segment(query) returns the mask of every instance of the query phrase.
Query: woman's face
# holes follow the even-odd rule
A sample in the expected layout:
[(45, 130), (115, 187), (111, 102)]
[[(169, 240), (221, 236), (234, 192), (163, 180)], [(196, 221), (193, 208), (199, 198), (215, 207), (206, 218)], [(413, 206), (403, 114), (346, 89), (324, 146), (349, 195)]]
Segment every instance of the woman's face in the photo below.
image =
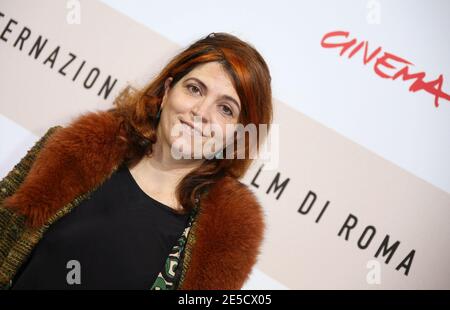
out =
[(167, 79), (165, 85), (165, 93), (162, 103), (162, 110), (158, 130), (160, 139), (170, 147), (174, 156), (174, 151), (186, 158), (200, 159), (205, 157), (210, 158), (217, 152), (232, 142), (236, 125), (238, 121), (241, 108), (241, 102), (228, 74), (219, 62), (211, 62), (197, 66), (175, 84), (169, 87), (173, 77)]

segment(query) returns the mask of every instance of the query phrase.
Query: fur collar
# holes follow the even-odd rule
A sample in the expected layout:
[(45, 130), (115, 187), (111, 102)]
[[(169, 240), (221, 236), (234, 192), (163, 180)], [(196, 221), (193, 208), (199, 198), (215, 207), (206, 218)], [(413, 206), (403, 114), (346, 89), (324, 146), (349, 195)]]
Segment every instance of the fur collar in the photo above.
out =
[[(14, 194), (4, 201), (4, 206), (26, 216), (29, 225), (32, 229), (41, 227), (56, 212), (79, 195), (86, 192), (102, 182), (111, 172), (116, 167), (122, 163), (128, 147), (125, 142), (117, 138), (120, 128), (114, 116), (105, 110), (83, 113), (66, 127), (58, 128), (46, 141), (24, 181)], [(265, 227), (263, 210), (253, 193), (242, 183), (232, 177), (226, 177), (216, 183), (202, 199), (195, 236), (195, 241), (187, 274), (183, 283), (182, 289), (239, 289), (247, 278), (259, 252)]]

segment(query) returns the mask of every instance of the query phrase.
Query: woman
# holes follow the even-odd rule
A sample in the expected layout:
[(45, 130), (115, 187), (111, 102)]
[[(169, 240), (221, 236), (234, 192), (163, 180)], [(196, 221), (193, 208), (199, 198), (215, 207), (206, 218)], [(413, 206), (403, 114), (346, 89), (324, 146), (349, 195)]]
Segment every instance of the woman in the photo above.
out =
[[(212, 33), (191, 45), (172, 59), (154, 80), (141, 90), (128, 87), (114, 100), (115, 107), (105, 111), (88, 112), (80, 116), (66, 127), (53, 126), (0, 183), (0, 286), (9, 289), (241, 289), (257, 259), (265, 231), (263, 210), (253, 193), (239, 181), (250, 165), (250, 140), (240, 144), (238, 126), (270, 124), (272, 119), (271, 78), (266, 62), (251, 45), (228, 33)], [(229, 156), (243, 150), (246, 157)], [(172, 134), (177, 127), (179, 135)], [(198, 145), (202, 151), (198, 157)]]

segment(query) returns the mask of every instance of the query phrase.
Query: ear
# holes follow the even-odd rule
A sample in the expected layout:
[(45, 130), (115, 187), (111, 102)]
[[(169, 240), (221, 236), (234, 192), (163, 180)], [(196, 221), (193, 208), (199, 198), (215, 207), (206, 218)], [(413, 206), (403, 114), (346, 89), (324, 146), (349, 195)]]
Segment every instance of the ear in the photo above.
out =
[(168, 92), (170, 88), (170, 86), (173, 80), (173, 77), (170, 77), (166, 79), (164, 84), (164, 88), (165, 90), (161, 105), (161, 108), (163, 108), (163, 106), (167, 97)]
[(164, 84), (165, 88), (166, 93), (170, 87), (171, 84), (173, 80), (173, 77), (168, 77), (165, 81), (165, 86)]

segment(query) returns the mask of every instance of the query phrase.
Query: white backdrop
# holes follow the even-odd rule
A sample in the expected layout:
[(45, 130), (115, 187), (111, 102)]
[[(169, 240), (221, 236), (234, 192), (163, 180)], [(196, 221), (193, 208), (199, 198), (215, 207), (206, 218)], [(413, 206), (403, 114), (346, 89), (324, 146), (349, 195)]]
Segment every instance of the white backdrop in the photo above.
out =
[[(404, 81), (381, 78), (374, 69), (375, 59), (389, 53), (410, 61), (409, 73), (425, 72), (424, 83), (442, 77), (441, 94), (450, 93), (446, 79), (450, 74), (450, 46), (448, 38), (450, 1), (229, 1), (225, 2), (197, 1), (39, 1), (10, 1), (1, 2), (0, 10), (5, 16), (0, 19), (1, 32), (11, 18), (19, 21), (5, 41), (0, 41), (1, 88), (0, 103), (0, 170), (4, 176), (44, 130), (51, 125), (66, 122), (75, 115), (88, 109), (108, 107), (114, 95), (126, 81), (143, 82), (159, 70), (166, 60), (180, 48), (213, 31), (230, 32), (252, 43), (266, 59), (271, 70), (277, 122), (281, 125), (281, 163), (277, 170), (258, 173), (259, 163), (255, 164), (245, 179), (261, 200), (268, 216), (269, 231), (262, 256), (245, 288), (450, 288), (449, 246), (450, 236), (450, 115), (449, 100), (439, 98), (439, 107), (435, 107), (435, 96), (424, 90), (408, 91), (414, 80)], [(12, 44), (24, 26), (30, 27), (34, 36), (43, 35), (52, 47), (61, 45), (65, 53), (77, 53), (77, 63), (86, 60), (88, 68), (99, 67), (103, 78), (109, 75), (118, 79), (118, 84), (106, 100), (96, 95), (96, 91), (88, 90), (32, 58)], [(373, 225), (378, 233), (367, 250), (358, 250), (355, 234), (346, 242), (338, 233), (350, 214), (358, 218), (358, 236)], [(323, 36), (334, 31), (346, 31), (357, 43), (340, 57), (338, 48), (326, 48), (320, 44)], [(373, 255), (386, 235), (402, 242), (393, 262), (385, 264)], [(281, 178), (291, 180), (279, 200), (266, 191), (278, 172)], [(380, 52), (367, 65), (362, 64), (364, 47), (349, 58), (349, 53), (361, 41), (365, 41), (369, 54), (380, 47)], [(319, 200), (310, 213), (302, 215), (297, 209), (312, 190)], [(395, 268), (413, 249), (417, 250), (408, 277)], [(67, 24), (67, 15), (73, 10), (66, 4), (80, 2), (80, 24)], [(322, 220), (315, 224), (317, 213), (327, 202), (331, 202)], [(390, 61), (398, 68), (381, 70), (392, 75), (400, 69), (399, 62)], [(379, 282), (367, 279), (375, 273), (379, 275)]]
[(326, 0), (313, 1), (283, 0), (210, 1), (196, 0), (190, 1), (102, 0), (102, 1), (182, 46), (207, 32), (216, 31), (232, 32), (253, 43), (261, 52), (269, 64), (273, 78), (273, 96), (305, 114), (438, 187), (450, 193), (450, 101), (441, 100), (440, 108), (434, 108), (434, 97), (423, 91), (412, 93), (408, 91), (411, 82), (391, 81), (382, 79), (375, 75), (370, 66), (363, 66), (361, 53), (350, 60), (338, 56), (337, 51), (321, 49), (320, 42), (322, 36), (331, 31), (340, 30), (350, 32), (350, 38), (369, 41), (370, 52), (380, 46), (387, 52), (393, 53), (414, 63), (412, 72), (427, 72), (427, 81), (436, 79), (442, 73), (444, 78), (443, 90), (450, 94), (450, 42), (448, 35), (450, 28), (450, 2), (446, 0), (344, 0), (340, 1)]

